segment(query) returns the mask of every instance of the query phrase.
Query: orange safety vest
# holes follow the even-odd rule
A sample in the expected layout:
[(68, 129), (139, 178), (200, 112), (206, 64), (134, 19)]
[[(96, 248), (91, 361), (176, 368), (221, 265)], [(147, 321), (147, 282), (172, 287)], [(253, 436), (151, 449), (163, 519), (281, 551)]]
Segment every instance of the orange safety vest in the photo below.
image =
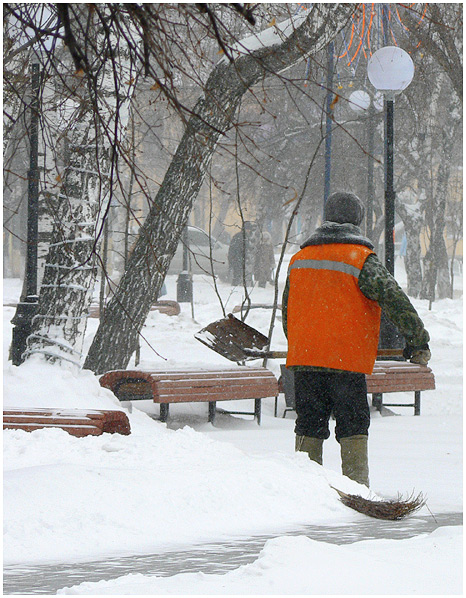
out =
[(361, 244), (334, 244), (307, 246), (292, 257), (289, 268), (289, 292), (287, 310), (288, 351), (286, 366), (306, 365), (371, 374), (377, 354), (381, 310), (377, 302), (366, 297), (358, 287), (359, 274), (367, 257), (374, 252)]

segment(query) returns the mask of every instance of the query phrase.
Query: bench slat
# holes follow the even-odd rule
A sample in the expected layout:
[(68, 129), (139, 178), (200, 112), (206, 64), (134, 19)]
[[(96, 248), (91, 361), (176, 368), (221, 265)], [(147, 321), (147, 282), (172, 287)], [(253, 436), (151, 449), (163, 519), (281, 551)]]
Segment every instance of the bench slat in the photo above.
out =
[(35, 430), (47, 428), (60, 428), (67, 432), (71, 435), (79, 437), (83, 437), (89, 435), (97, 436), (102, 434), (102, 430), (100, 428), (93, 426), (72, 426), (52, 424), (11, 424), (7, 423), (3, 425), (3, 429), (19, 429), (27, 432), (31, 432)]
[(237, 370), (203, 370), (201, 371), (187, 370), (164, 372), (161, 373), (157, 372), (151, 372), (150, 375), (153, 378), (163, 377), (165, 379), (181, 377), (185, 378), (192, 377), (192, 379), (213, 378), (232, 378), (257, 377), (264, 377), (269, 378), (274, 377), (271, 371), (260, 369), (246, 368), (243, 370), (239, 369)]
[(399, 383), (403, 384), (403, 383), (411, 380), (416, 382), (423, 383), (430, 383), (435, 380), (433, 376), (427, 376), (414, 374), (411, 376), (407, 375), (403, 376), (389, 377), (391, 376), (380, 376), (366, 379), (367, 384), (374, 384), (395, 383), (393, 384)]
[(253, 384), (262, 382), (271, 383), (277, 380), (274, 375), (265, 375), (255, 373), (257, 374), (239, 375), (235, 376), (224, 374), (222, 375), (218, 374), (214, 375), (204, 374), (197, 376), (190, 374), (187, 375), (183, 374), (157, 376), (153, 375), (150, 383), (154, 384), (161, 381), (166, 382), (172, 382), (176, 383), (181, 382), (192, 385), (201, 385), (204, 383), (211, 385), (222, 383), (233, 384), (241, 384), (245, 382)]
[(73, 409), (64, 410), (58, 409), (25, 409), (8, 407), (3, 410), (3, 414), (8, 414), (15, 415), (13, 414), (35, 415), (76, 416), (82, 416), (84, 415), (91, 418), (96, 417), (100, 418), (114, 413), (122, 413), (120, 412), (105, 411)]
[(228, 379), (222, 380), (217, 379), (191, 380), (158, 380), (153, 384), (154, 389), (165, 388), (168, 390), (173, 389), (182, 392), (186, 390), (194, 392), (197, 389), (220, 389), (227, 393), (229, 389), (242, 388), (256, 388), (273, 389), (277, 388), (276, 380), (262, 379), (257, 379), (249, 380), (238, 379), (232, 380)]
[(379, 377), (366, 380), (368, 386), (371, 385), (397, 384), (406, 383), (410, 381), (417, 383), (423, 384), (428, 383), (426, 384), (432, 383), (433, 379), (432, 377), (421, 376), (413, 375), (414, 376), (394, 377)]
[(400, 372), (375, 372), (368, 377), (368, 379), (378, 379), (382, 378), (395, 379), (400, 379), (413, 377), (431, 379), (433, 376), (433, 374), (429, 372), (425, 372), (413, 371), (412, 372), (406, 371)]
[(96, 426), (102, 429), (104, 424), (103, 419), (94, 419), (78, 417), (74, 418), (70, 417), (64, 417), (46, 416), (48, 415), (41, 416), (25, 415), (27, 416), (15, 415), (6, 415), (3, 419), (3, 423), (23, 423), (28, 424), (32, 423), (52, 425), (52, 424), (67, 425)]
[(379, 372), (391, 375), (396, 375), (408, 372), (409, 373), (418, 373), (431, 374), (432, 370), (426, 366), (422, 366), (414, 364), (413, 363), (411, 368), (407, 363), (402, 365), (395, 366), (391, 365), (383, 366), (379, 366), (375, 365), (373, 371), (371, 375), (375, 375)]
[(23, 429), (27, 431), (48, 427), (59, 427), (76, 436), (84, 436), (88, 434), (97, 435), (104, 433), (118, 433), (126, 435), (130, 434), (130, 425), (127, 415), (122, 411), (114, 410), (90, 410), (70, 409), (66, 410), (56, 409), (32, 409), (6, 408), (3, 412), (3, 429)]
[(416, 370), (411, 371), (407, 370), (397, 371), (390, 370), (388, 371), (375, 371), (370, 375), (366, 377), (369, 379), (373, 378), (375, 379), (382, 378), (387, 377), (385, 378), (396, 379), (406, 377), (412, 377), (417, 376), (424, 377), (428, 378), (433, 376), (433, 374), (429, 372), (416, 371)]
[(212, 392), (192, 394), (183, 394), (161, 393), (154, 396), (154, 402), (159, 403), (199, 402), (211, 402), (235, 400), (250, 399), (261, 399), (269, 397), (274, 397), (275, 395), (271, 393), (261, 393), (252, 391), (248, 393), (234, 392), (227, 394), (223, 393)]
[(384, 394), (389, 393), (404, 392), (419, 391), (434, 390), (436, 388), (431, 385), (423, 385), (411, 383), (406, 383), (402, 385), (397, 385), (393, 384), (387, 385), (368, 386), (367, 390), (369, 395), (370, 394), (380, 393)]

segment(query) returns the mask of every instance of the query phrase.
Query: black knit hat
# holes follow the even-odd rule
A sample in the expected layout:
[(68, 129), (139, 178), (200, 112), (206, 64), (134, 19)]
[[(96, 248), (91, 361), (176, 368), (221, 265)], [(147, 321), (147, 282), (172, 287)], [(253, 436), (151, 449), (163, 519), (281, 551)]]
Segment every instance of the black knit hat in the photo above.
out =
[(345, 223), (350, 223), (359, 226), (363, 220), (365, 211), (363, 203), (361, 201), (355, 194), (346, 192), (335, 192), (329, 196), (324, 208), (324, 220), (342, 224)]

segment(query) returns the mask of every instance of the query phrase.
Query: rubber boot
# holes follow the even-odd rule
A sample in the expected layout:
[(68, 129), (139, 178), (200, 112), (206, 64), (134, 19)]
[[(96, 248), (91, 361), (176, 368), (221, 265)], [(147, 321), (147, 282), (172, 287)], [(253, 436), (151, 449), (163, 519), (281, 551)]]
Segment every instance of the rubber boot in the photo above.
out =
[(323, 439), (320, 439), (306, 436), (302, 436), (296, 435), (295, 448), (296, 451), (300, 451), (308, 453), (310, 459), (322, 465), (323, 461), (322, 457), (323, 451)]
[(368, 449), (368, 435), (356, 435), (350, 437), (340, 438), (342, 470), (342, 474), (359, 483), (369, 487)]

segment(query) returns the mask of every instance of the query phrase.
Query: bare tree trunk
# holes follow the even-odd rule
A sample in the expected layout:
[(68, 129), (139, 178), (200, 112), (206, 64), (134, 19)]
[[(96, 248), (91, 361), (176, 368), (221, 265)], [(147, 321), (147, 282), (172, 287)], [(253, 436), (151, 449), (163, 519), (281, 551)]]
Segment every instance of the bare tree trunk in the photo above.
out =
[(216, 66), (207, 82), (204, 96), (199, 99), (149, 214), (141, 228), (127, 267), (114, 296), (108, 305), (86, 359), (84, 367), (99, 373), (112, 369), (125, 368), (137, 346), (139, 334), (149, 312), (152, 301), (157, 296), (185, 225), (206, 173), (219, 138), (231, 128), (236, 111), (243, 94), (258, 81), (270, 75), (279, 73), (301, 60), (306, 56), (323, 48), (346, 22), (353, 9), (352, 5), (336, 4), (314, 4), (306, 20), (283, 42), (270, 47), (263, 47), (230, 63), (223, 61)]
[[(451, 287), (447, 252), (444, 235), (445, 227), (445, 215), (448, 191), (448, 187), (451, 170), (451, 161), (455, 138), (455, 125), (451, 129), (445, 126), (442, 131), (443, 150), (437, 172), (435, 194), (433, 201), (433, 221), (431, 233), (430, 247), (425, 257), (425, 273), (420, 297), (434, 302), (436, 296), (440, 299), (449, 297)], [(458, 124), (453, 121), (454, 125)]]
[(423, 217), (418, 205), (411, 206), (404, 205), (401, 201), (397, 200), (396, 209), (404, 224), (407, 240), (407, 247), (406, 251), (405, 264), (407, 276), (407, 294), (415, 298), (419, 297), (422, 285), (421, 251), (420, 236), (421, 230), (423, 226)]

